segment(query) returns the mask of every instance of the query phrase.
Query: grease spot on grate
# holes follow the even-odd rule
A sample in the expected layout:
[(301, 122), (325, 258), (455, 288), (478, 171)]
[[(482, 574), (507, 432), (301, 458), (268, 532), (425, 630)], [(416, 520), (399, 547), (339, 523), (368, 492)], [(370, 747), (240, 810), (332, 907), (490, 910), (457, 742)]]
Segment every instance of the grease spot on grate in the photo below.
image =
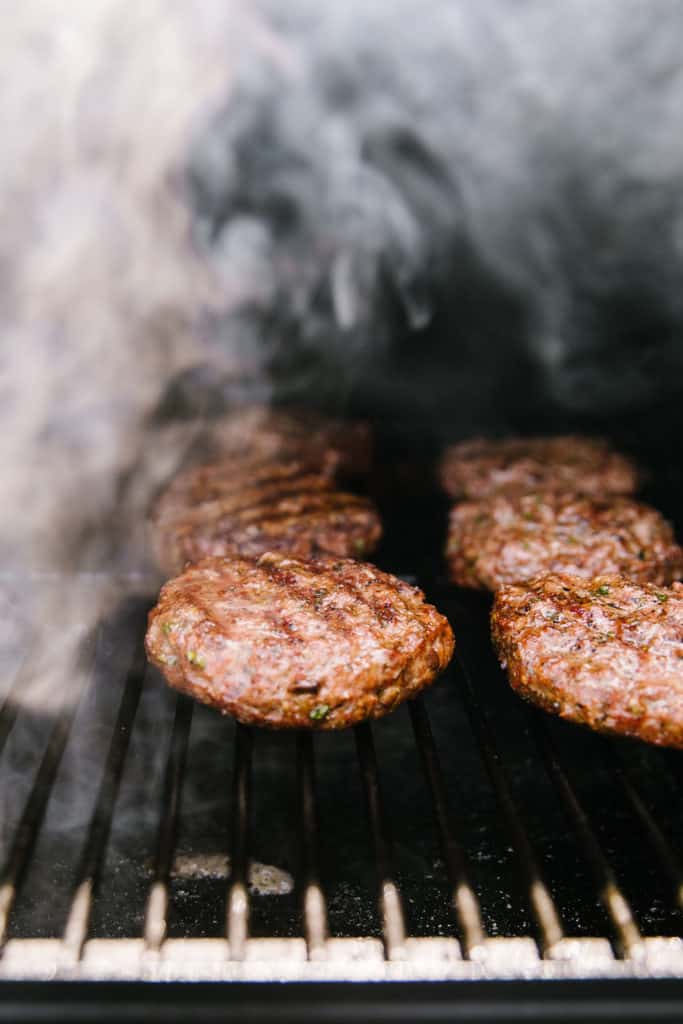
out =
[[(180, 854), (175, 857), (171, 874), (174, 879), (228, 879), (230, 874), (230, 857), (220, 854)], [(253, 861), (248, 868), (249, 888), (251, 892), (260, 895), (285, 895), (291, 893), (294, 887), (294, 879), (288, 872), (275, 866)]]

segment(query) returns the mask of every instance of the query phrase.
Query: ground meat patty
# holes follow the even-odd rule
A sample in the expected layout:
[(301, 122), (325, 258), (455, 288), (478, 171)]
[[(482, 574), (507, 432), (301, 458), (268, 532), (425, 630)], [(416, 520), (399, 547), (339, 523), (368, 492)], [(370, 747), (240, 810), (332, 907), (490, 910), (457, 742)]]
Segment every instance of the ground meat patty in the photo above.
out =
[(683, 747), (683, 585), (675, 583), (670, 589), (650, 584), (639, 585), (619, 575), (601, 575), (590, 580), (566, 575), (540, 577), (524, 585), (503, 587), (496, 595), (492, 616), (493, 639), (503, 666), (507, 667), (510, 683), (519, 694), (555, 714), (599, 731), (629, 735), (660, 745)]
[(631, 498), (616, 496), (608, 500), (547, 492), (523, 495), (497, 495), (486, 500), (465, 502), (455, 506), (451, 512), (446, 555), (451, 579), (461, 586), (494, 590), (504, 584), (521, 582), (537, 575), (555, 572), (568, 572), (587, 577), (606, 572), (623, 573), (638, 582), (667, 583), (683, 575), (683, 550), (676, 544), (671, 526), (656, 510)]
[(283, 551), (296, 557), (308, 558), (324, 554), (361, 557), (374, 549), (381, 535), (381, 523), (375, 505), (368, 499), (332, 489), (328, 474), (297, 459), (281, 462), (248, 458), (226, 460), (218, 464), (192, 468), (177, 476), (159, 500), (153, 515), (153, 544), (159, 566), (170, 574), (179, 571), (185, 564), (210, 555), (224, 555), (257, 557), (269, 550)]
[(372, 433), (368, 422), (329, 418), (316, 411), (302, 408), (273, 408), (263, 405), (248, 405), (210, 423), (207, 430), (207, 449), (211, 457), (218, 458), (234, 455), (242, 456), (249, 455), (264, 458), (299, 458), (309, 462), (325, 462), (334, 469), (339, 477), (363, 477), (369, 474), (372, 461)]
[(146, 643), (147, 654), (173, 687), (246, 723), (281, 728), (337, 729), (383, 715), (430, 684), (449, 663), (455, 642), (448, 621), (424, 600), (423, 592), (366, 563), (332, 559), (304, 562), (269, 552), (257, 560), (208, 558), (164, 585), (158, 603), (150, 614)]
[(635, 465), (626, 457), (613, 451), (605, 441), (576, 436), (561, 436), (549, 438), (517, 438), (501, 440), (474, 439), (450, 446), (442, 456), (439, 474), (443, 489), (453, 498), (481, 498), (502, 492), (522, 493), (542, 489), (554, 489), (594, 495), (634, 493), (639, 483)]

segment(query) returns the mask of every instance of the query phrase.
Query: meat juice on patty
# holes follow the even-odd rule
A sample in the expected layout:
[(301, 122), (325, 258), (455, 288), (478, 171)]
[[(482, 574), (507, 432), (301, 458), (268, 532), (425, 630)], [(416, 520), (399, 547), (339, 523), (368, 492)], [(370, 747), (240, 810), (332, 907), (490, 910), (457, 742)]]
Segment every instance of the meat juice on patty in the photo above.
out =
[(163, 585), (157, 606), (150, 612), (146, 643), (147, 656), (162, 672), (171, 686), (248, 724), (282, 728), (341, 729), (361, 721), (382, 716), (432, 683), (448, 664), (454, 648), (454, 636), (446, 618), (424, 600), (422, 591), (371, 565), (348, 559), (323, 559), (307, 562), (270, 552), (257, 559), (209, 557)]

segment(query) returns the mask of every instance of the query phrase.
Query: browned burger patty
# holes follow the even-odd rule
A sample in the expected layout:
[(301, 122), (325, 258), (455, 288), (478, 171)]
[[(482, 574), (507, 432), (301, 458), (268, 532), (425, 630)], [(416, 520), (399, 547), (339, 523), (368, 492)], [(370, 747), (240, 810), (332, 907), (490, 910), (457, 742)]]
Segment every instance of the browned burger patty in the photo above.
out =
[(631, 494), (638, 488), (638, 476), (634, 464), (626, 457), (613, 451), (605, 441), (576, 436), (561, 436), (549, 438), (517, 438), (501, 440), (474, 439), (450, 446), (442, 456), (439, 472), (442, 487), (453, 498), (483, 498), (499, 492), (523, 493), (538, 490), (554, 489), (594, 495)]
[(323, 462), (340, 477), (363, 477), (369, 474), (372, 461), (373, 448), (371, 426), (363, 421), (350, 421), (327, 417), (313, 410), (301, 408), (273, 408), (263, 405), (249, 405), (215, 421), (208, 428), (207, 444), (210, 454), (216, 458), (247, 455), (269, 459), (298, 458), (310, 463)]
[(603, 732), (624, 734), (665, 746), (683, 747), (683, 585), (675, 583), (671, 588), (636, 583), (616, 575), (602, 575), (589, 580), (569, 575), (540, 577), (524, 585), (503, 587), (496, 595), (492, 616), (493, 641), (513, 688), (523, 697), (562, 717)]
[(381, 535), (381, 522), (375, 506), (369, 499), (332, 489), (328, 474), (295, 459), (284, 462), (234, 458), (209, 466), (196, 467), (178, 475), (158, 501), (153, 517), (154, 545), (159, 566), (171, 573), (178, 571), (187, 563), (212, 555), (257, 557), (269, 550), (283, 551), (295, 557), (308, 558), (324, 554), (361, 557), (373, 550)]
[(161, 669), (171, 686), (246, 723), (281, 728), (341, 729), (368, 718), (380, 717), (430, 684), (449, 663), (455, 642), (448, 621), (424, 600), (423, 592), (366, 563), (332, 559), (304, 562), (269, 552), (258, 560), (208, 558), (164, 585), (157, 606), (151, 611), (145, 645), (149, 659)]
[(667, 583), (683, 575), (683, 551), (675, 541), (671, 526), (656, 510), (631, 498), (616, 496), (608, 500), (547, 492), (523, 495), (496, 495), (486, 500), (465, 502), (455, 506), (451, 512), (446, 554), (451, 579), (460, 586), (494, 590), (505, 584), (521, 582), (540, 574), (566, 572), (588, 577), (603, 573), (621, 573), (638, 582)]

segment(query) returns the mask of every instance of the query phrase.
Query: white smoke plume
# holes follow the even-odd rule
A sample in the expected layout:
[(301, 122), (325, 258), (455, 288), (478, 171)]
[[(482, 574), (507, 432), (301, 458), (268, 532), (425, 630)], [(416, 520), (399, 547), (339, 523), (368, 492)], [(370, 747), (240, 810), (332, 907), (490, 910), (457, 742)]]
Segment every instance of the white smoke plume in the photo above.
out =
[[(352, 0), (348, 3), (147, 0), (138, 5), (119, 0), (26, 0), (3, 15), (0, 114), (2, 118), (0, 276), (2, 403), (0, 414), (0, 526), (3, 561), (52, 566), (92, 559), (91, 542), (111, 516), (139, 515), (170, 455), (142, 460), (154, 407), (174, 413), (174, 394), (185, 401), (214, 388), (219, 401), (246, 374), (264, 394), (319, 392), (341, 404), (351, 391), (378, 411), (394, 408), (407, 423), (413, 408), (437, 422), (456, 415), (458, 431), (503, 424), (521, 407), (559, 410), (560, 415), (623, 414), (677, 394), (682, 366), (683, 144), (678, 122), (683, 86), (679, 49), (683, 10), (678, 0), (454, 0)], [(129, 505), (122, 511), (120, 486), (127, 472)]]
[(237, 39), (249, 40), (259, 49), (258, 29), (237, 3), (211, 0), (192, 5), (154, 0), (132, 5), (118, 0), (83, 0), (66, 5), (50, 0), (28, 0), (5, 13), (0, 41), (3, 81), (0, 97), (3, 149), (0, 165), (3, 229), (0, 239), (3, 397), (0, 436), (0, 529), (6, 561), (18, 556), (37, 565), (60, 564), (66, 536), (78, 534), (77, 526), (107, 514), (117, 473), (143, 441), (140, 420), (170, 376), (193, 360), (201, 309), (218, 298), (214, 280), (191, 246), (187, 205), (182, 196), (182, 173), (192, 129), (228, 93)]

